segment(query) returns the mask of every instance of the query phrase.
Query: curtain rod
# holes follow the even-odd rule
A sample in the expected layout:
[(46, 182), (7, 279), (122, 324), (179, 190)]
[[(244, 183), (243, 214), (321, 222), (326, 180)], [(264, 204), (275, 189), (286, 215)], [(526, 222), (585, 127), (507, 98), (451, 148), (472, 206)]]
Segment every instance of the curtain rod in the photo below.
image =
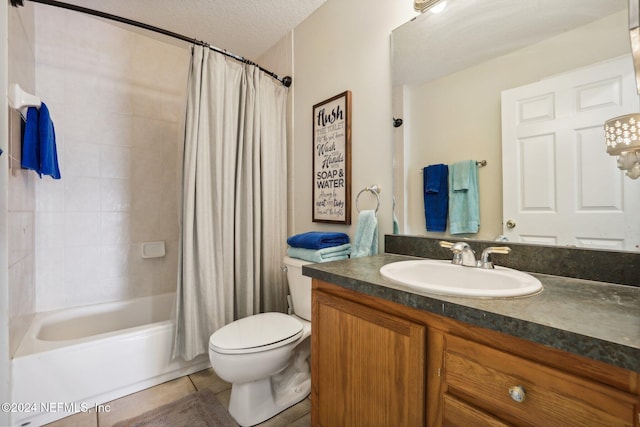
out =
[[(281, 78), (276, 74), (243, 57), (212, 46), (205, 42), (157, 27), (133, 20), (115, 15), (79, 6), (53, 0), (28, 0), (32, 2), (44, 4), (91, 15), (98, 17), (115, 21), (158, 33), (190, 43), (207, 47), (214, 51), (244, 63), (257, 66), (262, 71), (280, 82), (286, 87), (291, 87), (292, 79), (289, 75)], [(11, 5), (15, 7), (23, 6), (23, 0), (10, 0)]]

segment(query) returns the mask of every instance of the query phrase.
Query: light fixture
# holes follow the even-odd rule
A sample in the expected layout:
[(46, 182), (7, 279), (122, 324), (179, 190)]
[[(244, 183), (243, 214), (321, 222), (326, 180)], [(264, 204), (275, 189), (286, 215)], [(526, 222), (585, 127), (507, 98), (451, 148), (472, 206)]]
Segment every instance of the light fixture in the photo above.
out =
[(636, 179), (640, 177), (640, 113), (634, 113), (613, 118), (605, 122), (604, 128), (608, 154), (618, 156), (618, 168), (622, 170), (626, 170), (626, 175), (632, 179)]
[(446, 5), (446, 1), (438, 0), (414, 0), (414, 9), (419, 12), (423, 13), (429, 10), (434, 13), (440, 13), (445, 9)]
[(441, 12), (446, 8), (447, 4), (447, 2), (446, 1), (442, 1), (440, 2), (432, 7), (431, 6), (430, 12), (434, 14), (437, 14)]

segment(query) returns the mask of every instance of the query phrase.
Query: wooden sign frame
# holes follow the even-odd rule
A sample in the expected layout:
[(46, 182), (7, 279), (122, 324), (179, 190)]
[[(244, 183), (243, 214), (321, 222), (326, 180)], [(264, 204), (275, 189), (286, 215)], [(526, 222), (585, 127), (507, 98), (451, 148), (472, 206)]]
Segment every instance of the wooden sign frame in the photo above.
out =
[(320, 222), (344, 224), (351, 225), (351, 91), (346, 91), (313, 106), (313, 159), (312, 182), (313, 192), (312, 203), (312, 222)]

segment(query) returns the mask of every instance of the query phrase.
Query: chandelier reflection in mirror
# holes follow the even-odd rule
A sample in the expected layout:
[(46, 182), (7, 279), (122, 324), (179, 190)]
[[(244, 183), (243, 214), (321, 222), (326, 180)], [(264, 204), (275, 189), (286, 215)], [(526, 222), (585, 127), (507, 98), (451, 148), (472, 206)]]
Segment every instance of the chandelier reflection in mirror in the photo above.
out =
[(443, 11), (446, 7), (446, 1), (442, 0), (414, 0), (414, 10), (423, 13), (429, 10), (433, 13), (437, 14)]
[(640, 177), (640, 113), (634, 113), (613, 118), (605, 122), (605, 138), (607, 146), (607, 154), (618, 156), (617, 164), (619, 169), (626, 170), (626, 175), (632, 179), (636, 179)]

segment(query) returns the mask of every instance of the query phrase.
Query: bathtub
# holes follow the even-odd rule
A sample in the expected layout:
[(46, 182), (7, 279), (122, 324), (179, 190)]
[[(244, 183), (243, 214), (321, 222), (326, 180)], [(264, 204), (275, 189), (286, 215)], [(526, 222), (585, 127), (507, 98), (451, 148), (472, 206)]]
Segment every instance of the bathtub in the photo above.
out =
[(106, 411), (110, 408), (105, 403), (126, 395), (209, 367), (208, 355), (202, 355), (192, 361), (170, 360), (175, 326), (171, 318), (175, 299), (175, 292), (125, 301), (87, 306), (36, 314), (12, 361), (12, 407), (8, 408), (12, 414), (12, 424), (36, 426), (62, 418), (77, 412), (91, 410)]

